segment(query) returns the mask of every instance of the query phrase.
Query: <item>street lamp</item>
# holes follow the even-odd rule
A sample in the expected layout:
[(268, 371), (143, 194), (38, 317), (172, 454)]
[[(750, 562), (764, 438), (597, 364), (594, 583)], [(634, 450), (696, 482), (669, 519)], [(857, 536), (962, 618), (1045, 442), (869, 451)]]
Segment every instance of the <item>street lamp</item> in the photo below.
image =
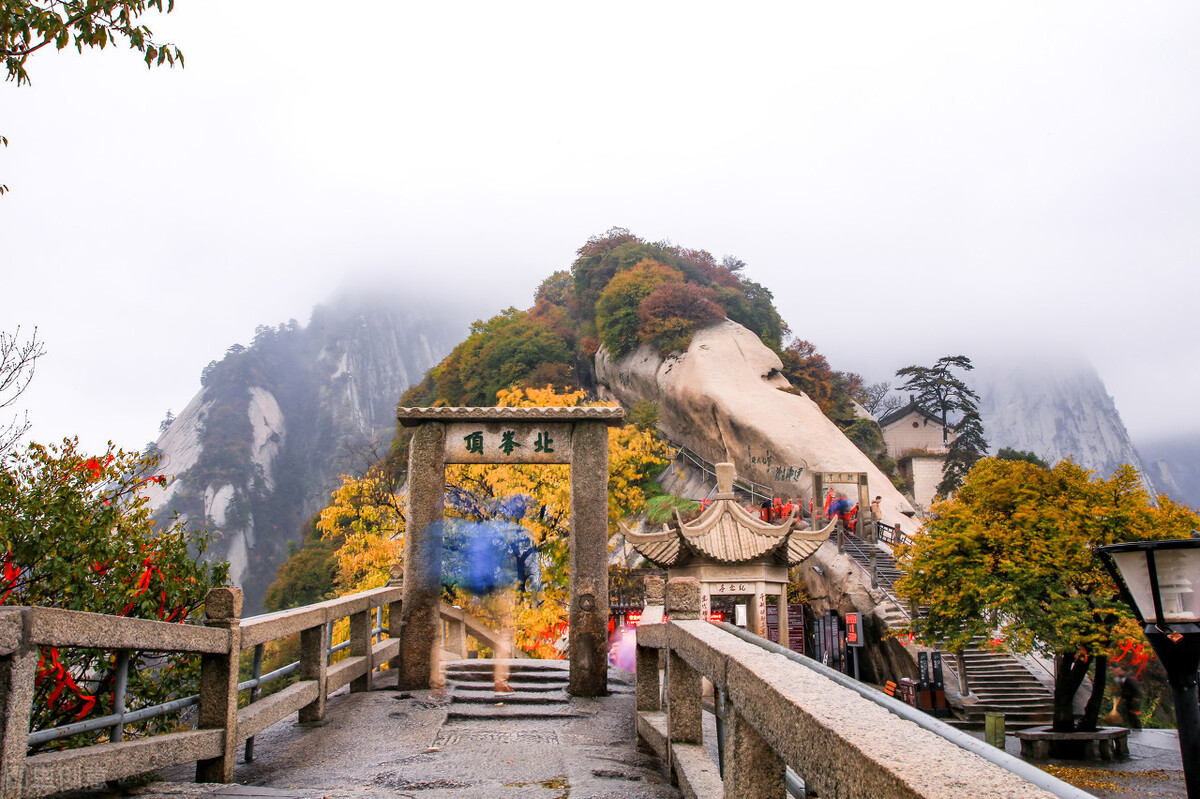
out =
[(1170, 540), (1119, 544), (1098, 548), (1098, 554), (1116, 581), (1123, 598), (1133, 609), (1144, 631), (1165, 669), (1174, 694), (1178, 732), (1188, 799), (1200, 799), (1200, 702), (1197, 691), (1197, 673), (1200, 668), (1200, 539), (1176, 539)]

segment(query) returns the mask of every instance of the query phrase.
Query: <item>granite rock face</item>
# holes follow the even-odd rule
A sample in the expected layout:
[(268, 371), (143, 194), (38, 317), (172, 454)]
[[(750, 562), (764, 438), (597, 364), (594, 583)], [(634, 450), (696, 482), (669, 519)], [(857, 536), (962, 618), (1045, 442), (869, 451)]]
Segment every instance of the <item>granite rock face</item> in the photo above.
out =
[(777, 496), (811, 498), (814, 472), (866, 472), (870, 496), (882, 495), (882, 519), (912, 535), (920, 525), (908, 516), (914, 509), (890, 481), (808, 397), (785, 391), (790, 385), (780, 372), (781, 361), (755, 334), (736, 323), (729, 320), (697, 332), (687, 352), (664, 358), (646, 345), (614, 362), (602, 348), (596, 359), (597, 378), (602, 391), (628, 406), (643, 398), (658, 402), (660, 426), (669, 438), (686, 445), (711, 462), (732, 462), (738, 475), (770, 486)]
[(247, 615), (262, 611), (262, 597), (287, 553), (289, 541), (300, 544), (302, 523), (327, 502), (341, 475), (355, 470), (355, 453), (366, 448), (385, 453), (395, 430), (395, 406), (403, 392), (443, 358), (464, 335), (468, 321), (465, 314), (394, 296), (368, 300), (345, 298), (316, 308), (306, 327), (293, 321), (273, 329), (260, 326), (250, 347), (232, 346), (221, 361), (211, 363), (204, 371), (201, 389), (155, 443), (163, 456), (163, 471), (178, 478), (165, 490), (150, 493), (151, 505), (162, 519), (174, 512), (193, 523), (207, 524), (214, 534), (208, 557), (229, 559), (232, 579), (245, 590)]
[(1121, 464), (1132, 464), (1148, 490), (1152, 485), (1112, 399), (1094, 368), (1080, 359), (1049, 359), (1042, 357), (1024, 359), (1016, 363), (981, 359), (971, 377), (973, 386), (980, 396), (979, 408), (991, 453), (1005, 447), (1031, 452), (1052, 465), (1066, 457), (1106, 478)]

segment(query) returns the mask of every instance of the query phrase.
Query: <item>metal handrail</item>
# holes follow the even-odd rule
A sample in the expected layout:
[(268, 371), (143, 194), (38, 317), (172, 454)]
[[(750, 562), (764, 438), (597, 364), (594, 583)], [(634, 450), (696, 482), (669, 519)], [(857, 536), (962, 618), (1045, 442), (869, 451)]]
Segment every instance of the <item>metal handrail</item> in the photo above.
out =
[[(119, 729), (125, 725), (173, 713), (198, 704), (200, 696), (195, 694), (133, 711), (115, 713), (87, 720), (31, 732), (27, 740), (28, 746), (36, 746), (74, 735), (106, 729)], [(256, 688), (296, 672), (301, 667), (298, 660), (266, 674), (238, 684), (238, 692)], [(329, 648), (328, 652), (330, 656), (349, 647), (351, 642), (348, 640)], [(371, 631), (373, 637), (380, 635), (383, 630), (381, 623)], [(128, 663), (127, 659), (122, 665), (127, 669)]]
[[(662, 437), (676, 452), (676, 457), (682, 455), (703, 472), (716, 478), (715, 465), (702, 457), (686, 446), (678, 443), (659, 431)], [(773, 497), (773, 489), (766, 485), (739, 476), (734, 479), (734, 489), (740, 488), (743, 492), (751, 494), (751, 501), (758, 497), (769, 500)]]

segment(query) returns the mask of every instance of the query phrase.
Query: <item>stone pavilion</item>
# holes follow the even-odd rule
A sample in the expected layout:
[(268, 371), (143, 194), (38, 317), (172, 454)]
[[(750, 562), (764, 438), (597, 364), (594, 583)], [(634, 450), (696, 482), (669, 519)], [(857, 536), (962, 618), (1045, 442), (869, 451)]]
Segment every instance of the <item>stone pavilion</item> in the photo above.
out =
[(668, 578), (695, 577), (700, 583), (701, 619), (710, 619), (714, 597), (732, 596), (747, 607), (747, 626), (750, 631), (766, 638), (768, 601), (777, 602), (780, 641), (788, 641), (787, 602), (788, 570), (811, 556), (830, 536), (836, 520), (820, 530), (802, 529), (797, 510), (777, 525), (764, 521), (738, 503), (733, 492), (734, 468), (732, 463), (716, 464), (718, 491), (712, 503), (694, 520), (685, 523), (676, 511), (674, 520), (658, 532), (638, 533), (625, 530), (626, 539), (645, 558), (668, 572)]

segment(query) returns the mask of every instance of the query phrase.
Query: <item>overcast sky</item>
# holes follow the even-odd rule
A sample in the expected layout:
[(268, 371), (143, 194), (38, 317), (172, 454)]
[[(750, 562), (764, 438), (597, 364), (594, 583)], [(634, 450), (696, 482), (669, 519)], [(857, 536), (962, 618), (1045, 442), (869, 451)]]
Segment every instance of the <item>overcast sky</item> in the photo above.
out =
[(1200, 5), (1193, 2), (861, 4), (734, 3), (457, 3), (179, 0), (174, 14), (150, 21), (157, 35), (185, 50), (187, 68), (148, 70), (130, 50), (39, 52), (27, 63), (34, 85), (0, 84), (0, 179), (12, 192), (0, 198), (0, 329), (38, 330), (48, 349), (25, 402), (39, 440), (77, 434), (93, 449), (109, 438), (134, 449), (153, 439), (166, 409), (180, 411), (199, 387), (199, 371), (234, 343), (249, 343), (256, 325), (301, 320), (342, 286), (386, 281), (438, 290), (484, 316), (508, 305), (527, 307), (541, 278), (568, 265), (586, 238), (612, 227), (746, 260), (748, 276), (768, 286), (796, 335), (813, 341), (835, 367), (886, 380), (900, 366), (963, 352), (982, 364), (994, 352), (1068, 351), (1085, 354), (1098, 369), (1135, 440), (1200, 427), (1195, 400), (1200, 393), (1197, 254), (1200, 246)]

